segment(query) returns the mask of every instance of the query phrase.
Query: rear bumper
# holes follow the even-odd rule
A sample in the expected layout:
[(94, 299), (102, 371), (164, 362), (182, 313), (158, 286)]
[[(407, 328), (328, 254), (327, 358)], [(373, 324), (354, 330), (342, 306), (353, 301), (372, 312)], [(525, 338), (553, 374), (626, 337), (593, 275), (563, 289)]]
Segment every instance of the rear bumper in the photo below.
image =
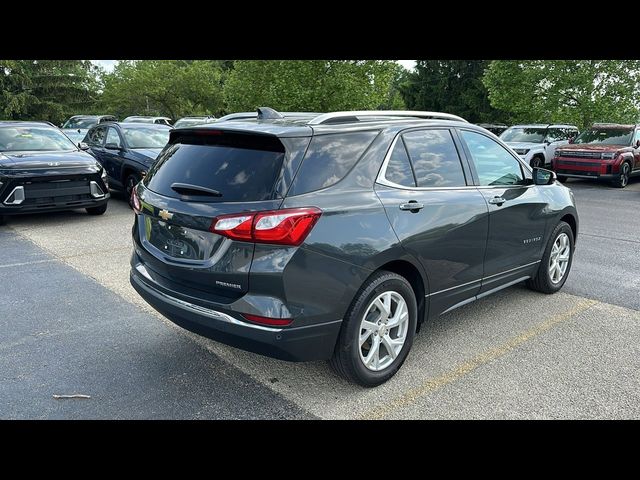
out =
[(249, 323), (236, 312), (231, 311), (222, 304), (214, 309), (191, 303), (158, 288), (151, 278), (146, 277), (134, 266), (131, 271), (130, 282), (143, 299), (172, 322), (190, 331), (234, 347), (271, 357), (289, 361), (305, 361), (326, 360), (332, 356), (341, 325), (341, 320), (314, 325), (299, 327), (268, 327)]

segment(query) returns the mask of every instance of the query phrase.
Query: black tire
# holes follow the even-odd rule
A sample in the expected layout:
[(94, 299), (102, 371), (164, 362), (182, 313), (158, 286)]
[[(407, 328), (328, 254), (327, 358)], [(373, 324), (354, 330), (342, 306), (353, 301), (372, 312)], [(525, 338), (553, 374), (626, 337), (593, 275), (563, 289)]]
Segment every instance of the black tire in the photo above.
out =
[(629, 162), (624, 162), (620, 168), (620, 174), (618, 178), (612, 182), (612, 185), (617, 188), (625, 188), (628, 184), (631, 170)]
[[(345, 316), (333, 356), (329, 361), (332, 368), (341, 376), (364, 387), (375, 387), (389, 380), (403, 364), (411, 348), (416, 331), (417, 319), (417, 305), (414, 292), (410, 284), (404, 277), (388, 271), (379, 271), (374, 274), (360, 290), (354, 299)], [(408, 321), (408, 327), (405, 342), (396, 358), (384, 370), (376, 371), (368, 369), (360, 358), (360, 347), (359, 340), (362, 317), (366, 314), (369, 307), (377, 296), (389, 290), (398, 293), (406, 303), (409, 316)]]
[(103, 215), (107, 210), (108, 204), (106, 203), (103, 205), (98, 207), (94, 207), (86, 208), (86, 212), (90, 215)]
[(530, 162), (530, 166), (533, 168), (544, 168), (545, 166), (544, 158), (543, 158), (538, 155), (537, 155), (532, 158)]
[(131, 208), (133, 208), (131, 204), (131, 195), (133, 187), (141, 180), (141, 176), (136, 173), (129, 173), (125, 179), (124, 185), (125, 187), (125, 191), (127, 195), (127, 200)]
[(568, 181), (568, 177), (560, 175), (557, 175), (557, 180), (562, 183), (566, 183)]
[(6, 216), (0, 215), (0, 226), (6, 224), (7, 218)]
[[(572, 228), (565, 222), (561, 220), (552, 232), (538, 268), (537, 274), (526, 282), (527, 286), (533, 290), (548, 294), (555, 293), (561, 289), (569, 275), (572, 264), (574, 253), (574, 238)], [(562, 234), (566, 234), (569, 238), (570, 254), (567, 267), (565, 273), (559, 281), (554, 283), (551, 278), (549, 271), (551, 253), (553, 246), (556, 241)]]

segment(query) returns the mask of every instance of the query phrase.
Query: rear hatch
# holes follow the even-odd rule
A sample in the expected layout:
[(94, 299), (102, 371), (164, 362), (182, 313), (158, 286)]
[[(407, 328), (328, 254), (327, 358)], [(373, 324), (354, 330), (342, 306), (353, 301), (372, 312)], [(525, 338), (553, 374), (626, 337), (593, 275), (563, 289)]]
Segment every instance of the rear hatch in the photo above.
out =
[(282, 142), (274, 135), (225, 132), (219, 130), (195, 131), (173, 131), (171, 139), (137, 191), (140, 201), (141, 214), (137, 216), (134, 239), (141, 246), (139, 250), (146, 267), (155, 273), (154, 278), (167, 288), (214, 301), (231, 301), (248, 291), (249, 274), (254, 250), (254, 243), (233, 240), (210, 231), (213, 219), (221, 215), (253, 211), (278, 209), (283, 199), (277, 188), (287, 152)]

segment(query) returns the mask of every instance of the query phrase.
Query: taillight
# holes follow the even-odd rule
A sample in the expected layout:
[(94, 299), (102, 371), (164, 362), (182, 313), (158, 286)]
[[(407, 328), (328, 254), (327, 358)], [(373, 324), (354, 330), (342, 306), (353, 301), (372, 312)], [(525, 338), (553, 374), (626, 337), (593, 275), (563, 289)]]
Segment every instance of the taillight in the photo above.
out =
[(224, 215), (214, 218), (210, 227), (210, 231), (233, 239), (261, 243), (297, 246), (303, 242), (323, 212), (315, 207), (308, 207), (256, 212), (249, 212), (240, 214)]
[(136, 190), (135, 186), (132, 190), (131, 195), (130, 203), (135, 213), (141, 213), (141, 205)]
[(266, 317), (255, 315), (243, 313), (242, 315), (248, 320), (252, 322), (264, 325), (275, 326), (286, 326), (292, 323), (293, 319), (289, 318), (276, 318)]

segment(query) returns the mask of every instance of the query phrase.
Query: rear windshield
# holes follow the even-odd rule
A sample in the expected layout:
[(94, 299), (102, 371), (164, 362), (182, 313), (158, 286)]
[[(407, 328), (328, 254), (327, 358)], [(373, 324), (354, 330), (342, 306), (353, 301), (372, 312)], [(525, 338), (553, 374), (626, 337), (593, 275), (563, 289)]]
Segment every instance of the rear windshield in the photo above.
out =
[(177, 198), (182, 196), (170, 186), (175, 183), (189, 184), (218, 191), (221, 197), (209, 197), (207, 201), (218, 202), (262, 201), (276, 198), (276, 184), (281, 172), (285, 151), (281, 142), (275, 138), (246, 135), (225, 134), (220, 136), (212, 135), (186, 135), (164, 149), (159, 156), (157, 162), (145, 178), (145, 185), (151, 190), (162, 195)]

